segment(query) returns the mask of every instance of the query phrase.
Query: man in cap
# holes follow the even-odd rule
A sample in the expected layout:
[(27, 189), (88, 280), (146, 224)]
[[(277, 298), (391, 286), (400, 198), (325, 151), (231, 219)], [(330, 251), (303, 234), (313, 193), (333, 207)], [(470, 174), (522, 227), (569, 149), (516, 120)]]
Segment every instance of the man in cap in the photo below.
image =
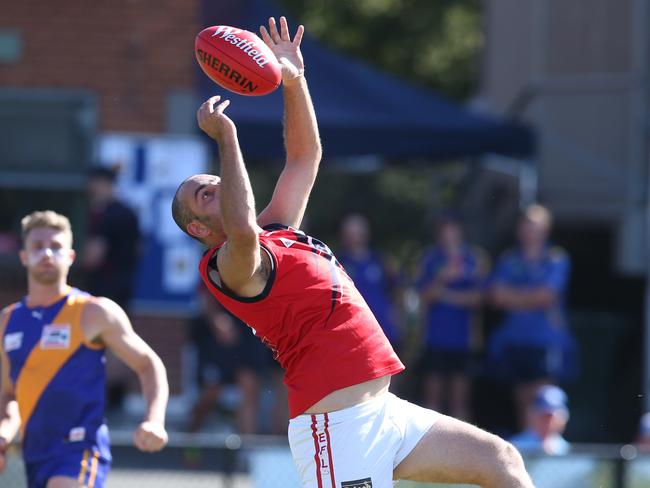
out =
[(545, 385), (539, 388), (533, 401), (528, 408), (526, 426), (525, 430), (511, 438), (510, 441), (522, 454), (540, 452), (552, 455), (560, 455), (567, 454), (570, 449), (570, 445), (562, 436), (569, 418), (569, 413), (567, 405), (567, 394), (560, 388), (553, 385)]

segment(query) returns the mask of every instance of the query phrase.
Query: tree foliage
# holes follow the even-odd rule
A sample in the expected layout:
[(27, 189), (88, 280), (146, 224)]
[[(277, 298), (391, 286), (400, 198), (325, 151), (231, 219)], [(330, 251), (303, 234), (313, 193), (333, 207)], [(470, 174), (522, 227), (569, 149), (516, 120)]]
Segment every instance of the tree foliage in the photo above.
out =
[(478, 0), (313, 0), (306, 2), (299, 0), (281, 0), (294, 19), (304, 23), (310, 34), (328, 46), (357, 57), (380, 69), (457, 99), (463, 99), (473, 94), (477, 85), (480, 52), (482, 41), (480, 4)]

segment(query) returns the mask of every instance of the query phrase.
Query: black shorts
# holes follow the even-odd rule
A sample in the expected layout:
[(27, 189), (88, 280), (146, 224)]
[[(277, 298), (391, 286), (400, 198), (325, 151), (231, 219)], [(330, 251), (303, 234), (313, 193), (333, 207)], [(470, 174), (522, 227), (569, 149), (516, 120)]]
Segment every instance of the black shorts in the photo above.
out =
[[(241, 370), (247, 369), (261, 374), (267, 365), (270, 352), (253, 334), (247, 326), (240, 324), (245, 330), (240, 331), (239, 340), (236, 344), (228, 345), (223, 345), (217, 342), (208, 330), (196, 343), (198, 355), (197, 368), (197, 379), (200, 386), (204, 386), (212, 384), (232, 384), (236, 382), (237, 373)], [(205, 324), (194, 324), (200, 327)]]
[(432, 348), (428, 348), (423, 353), (420, 359), (418, 369), (422, 374), (431, 373), (437, 373), (445, 376), (455, 374), (468, 374), (470, 370), (471, 360), (472, 356), (470, 351), (454, 350)]
[(496, 372), (498, 377), (504, 380), (514, 383), (524, 383), (531, 382), (547, 378), (556, 379), (562, 375), (563, 361), (562, 352), (556, 348), (550, 347), (522, 345), (510, 345), (505, 348), (499, 357), (494, 359), (495, 364), (489, 365), (489, 369)]

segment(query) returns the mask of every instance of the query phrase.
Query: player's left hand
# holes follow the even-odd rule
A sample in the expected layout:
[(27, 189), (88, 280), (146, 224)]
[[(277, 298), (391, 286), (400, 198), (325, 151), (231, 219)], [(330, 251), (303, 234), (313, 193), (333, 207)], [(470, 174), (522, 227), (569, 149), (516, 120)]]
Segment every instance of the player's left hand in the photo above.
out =
[(168, 443), (168, 435), (163, 425), (157, 422), (149, 421), (144, 421), (137, 428), (133, 435), (134, 445), (140, 450), (146, 452), (155, 452), (160, 450)]
[(304, 64), (302, 55), (300, 49), (300, 45), (304, 31), (303, 25), (298, 26), (296, 33), (292, 41), (290, 37), (286, 18), (283, 15), (280, 19), (280, 29), (279, 33), (274, 17), (269, 18), (269, 27), (268, 31), (263, 25), (260, 28), (261, 37), (273, 52), (281, 65), (283, 82), (285, 85), (299, 79), (304, 74)]

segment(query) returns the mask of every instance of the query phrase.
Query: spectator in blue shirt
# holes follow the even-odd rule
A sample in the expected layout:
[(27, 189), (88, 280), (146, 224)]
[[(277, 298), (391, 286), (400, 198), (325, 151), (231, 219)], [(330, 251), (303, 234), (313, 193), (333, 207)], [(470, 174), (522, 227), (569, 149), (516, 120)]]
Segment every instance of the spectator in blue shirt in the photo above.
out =
[(393, 303), (393, 296), (396, 292), (398, 281), (398, 273), (388, 268), (377, 253), (370, 248), (370, 226), (367, 218), (360, 214), (354, 213), (345, 216), (341, 223), (340, 236), (342, 248), (337, 254), (339, 261), (353, 281), (375, 316), (392, 345), (397, 349), (400, 341), (399, 329), (397, 323), (396, 310)]
[(475, 312), (482, 300), (481, 288), (487, 269), (487, 261), (481, 251), (466, 244), (463, 239), (462, 225), (451, 213), (440, 220), (438, 231), (438, 243), (424, 255), (420, 268), (421, 274), (417, 282), (422, 310), (424, 337), (424, 349), (420, 362), (422, 374), (422, 400), (425, 407), (440, 411), (445, 411), (457, 418), (467, 420), (469, 416), (469, 398), (470, 394), (468, 369), (471, 357), (472, 333)]
[(570, 445), (562, 436), (569, 418), (569, 411), (567, 405), (567, 397), (564, 391), (557, 386), (545, 385), (538, 389), (532, 404), (528, 406), (526, 429), (508, 440), (523, 454), (536, 453), (542, 453), (550, 455), (564, 455), (570, 451)]
[(519, 247), (504, 254), (499, 260), (491, 277), (488, 296), (491, 303), (505, 313), (502, 324), (490, 339), (488, 352), (489, 366), (500, 378), (513, 384), (519, 423), (523, 423), (527, 406), (533, 400), (535, 393), (541, 385), (568, 379), (573, 373), (575, 361), (574, 341), (567, 328), (565, 309), (565, 298), (570, 272), (570, 263), (568, 255), (563, 249), (551, 246), (548, 241), (552, 220), (550, 212), (540, 205), (532, 205), (523, 213), (518, 225)]

